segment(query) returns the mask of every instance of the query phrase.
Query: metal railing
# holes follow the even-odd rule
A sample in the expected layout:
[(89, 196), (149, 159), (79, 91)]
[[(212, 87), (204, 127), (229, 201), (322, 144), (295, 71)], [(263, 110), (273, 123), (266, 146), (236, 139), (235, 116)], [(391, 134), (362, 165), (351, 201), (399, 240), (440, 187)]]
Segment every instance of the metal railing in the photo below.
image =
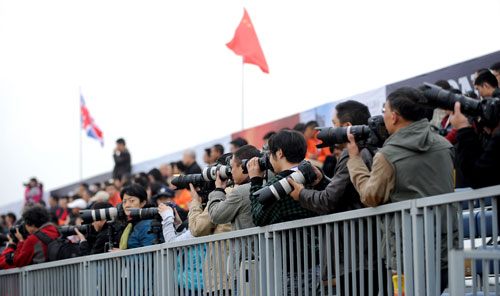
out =
[[(487, 287), (497, 292), (500, 288), (497, 280), (491, 285), (485, 285), (488, 278), (478, 278), (478, 274), (487, 274), (472, 263), (470, 273), (466, 276), (463, 258), (472, 258), (472, 253), (463, 249), (491, 248), (498, 258), (498, 200), (500, 185), (486, 188), (411, 200), (397, 203), (259, 227), (141, 248), (77, 258), (0, 271), (0, 295), (226, 295), (394, 295), (395, 291), (404, 291), (404, 295), (440, 295), (447, 285), (448, 277), (451, 291), (462, 291), (459, 286), (470, 280), (472, 293)], [(498, 275), (497, 265), (488, 273)]]

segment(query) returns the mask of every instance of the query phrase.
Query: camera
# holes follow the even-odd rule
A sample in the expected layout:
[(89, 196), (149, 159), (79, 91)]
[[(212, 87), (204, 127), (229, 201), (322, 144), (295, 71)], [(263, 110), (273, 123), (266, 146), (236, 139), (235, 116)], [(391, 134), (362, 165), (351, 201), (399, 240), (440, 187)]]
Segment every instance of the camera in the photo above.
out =
[(68, 226), (62, 226), (59, 228), (59, 232), (60, 232), (62, 236), (67, 236), (76, 235), (75, 229), (78, 229), (83, 235), (87, 235), (90, 233), (91, 229), (90, 230), (91, 225), (89, 224), (82, 224), (84, 225)]
[(116, 208), (108, 208), (93, 210), (80, 210), (80, 216), (83, 220), (83, 224), (89, 224), (95, 221), (107, 220), (108, 221), (115, 220), (115, 218), (121, 219), (126, 217), (123, 207), (122, 203), (116, 204)]
[(232, 176), (231, 171), (231, 167), (228, 165), (212, 165), (204, 168), (202, 172), (202, 178), (206, 181), (215, 181), (217, 177), (217, 173), (218, 171), (221, 179), (222, 180), (230, 179)]
[[(264, 154), (263, 156), (258, 159), (258, 162), (260, 170), (261, 171), (263, 172), (269, 169), (272, 170), (273, 168), (269, 160), (269, 156), (268, 154)], [(246, 159), (242, 160), (242, 166), (243, 172), (244, 174), (248, 174), (247, 166), (249, 159)]]
[(0, 244), (2, 244), (7, 241), (8, 241), (8, 238), (9, 234), (10, 236), (16, 244), (18, 241), (17, 237), (15, 236), (16, 232), (16, 231), (18, 228), (21, 235), (22, 235), (25, 240), (29, 235), (25, 227), (25, 225), (23, 221), (22, 221), (17, 224), (11, 227), (8, 234), (0, 234)]
[(341, 127), (337, 128), (333, 127), (317, 127), (316, 130), (320, 130), (316, 137), (323, 142), (315, 146), (318, 148), (329, 147), (336, 145), (349, 142), (348, 137), (348, 130), (353, 135), (357, 143), (361, 146), (365, 146), (368, 148), (377, 148), (381, 147), (387, 138), (388, 134), (382, 115), (376, 115), (378, 116), (373, 116), (368, 119), (368, 125), (358, 125), (347, 127)]
[[(154, 207), (150, 208), (133, 208), (127, 209), (131, 212), (130, 216), (132, 219), (139, 220), (147, 220), (154, 219), (161, 220), (161, 216), (158, 212), (158, 208), (157, 207)], [(176, 206), (169, 202), (164, 203), (164, 204), (174, 209)]]
[(493, 128), (497, 126), (500, 120), (500, 98), (494, 97), (486, 98), (480, 101), (475, 99), (469, 98), (460, 94), (456, 94), (429, 83), (424, 83), (424, 85), (421, 89), (424, 95), (427, 100), (424, 104), (435, 108), (439, 108), (447, 110), (454, 110), (455, 102), (460, 102), (461, 106), (461, 112), (469, 116), (476, 117), (480, 116), (484, 126), (491, 128)]
[(254, 195), (264, 207), (268, 207), (278, 200), (289, 194), (294, 188), (288, 183), (287, 178), (292, 178), (296, 183), (303, 184), (311, 184), (316, 180), (317, 176), (310, 162), (306, 160), (302, 160), (299, 164), (296, 171), (287, 177), (267, 187), (263, 187), (263, 188), (255, 192)]
[(198, 187), (202, 186), (205, 182), (205, 181), (202, 176), (202, 174), (191, 174), (189, 175), (179, 175), (174, 177), (171, 182), (177, 189), (189, 189), (189, 183), (193, 184), (194, 187)]

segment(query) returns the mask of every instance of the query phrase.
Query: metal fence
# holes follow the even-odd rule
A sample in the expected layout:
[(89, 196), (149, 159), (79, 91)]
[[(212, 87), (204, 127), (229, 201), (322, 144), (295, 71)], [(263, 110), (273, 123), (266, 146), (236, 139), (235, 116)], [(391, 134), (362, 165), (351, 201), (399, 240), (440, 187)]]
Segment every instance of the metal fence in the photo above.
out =
[[(29, 266), (0, 272), (0, 295), (245, 295), (395, 295), (441, 295), (450, 281), (450, 290), (464, 292), (499, 291), (498, 266), (484, 260), (498, 257), (498, 198), (500, 186), (480, 189), (418, 199), (369, 208), (208, 236), (182, 241), (112, 253), (89, 256)], [(473, 254), (487, 254), (495, 254), (481, 257), (481, 267), (475, 261), (467, 267), (463, 258), (476, 259)], [(478, 248), (482, 251), (462, 251)]]

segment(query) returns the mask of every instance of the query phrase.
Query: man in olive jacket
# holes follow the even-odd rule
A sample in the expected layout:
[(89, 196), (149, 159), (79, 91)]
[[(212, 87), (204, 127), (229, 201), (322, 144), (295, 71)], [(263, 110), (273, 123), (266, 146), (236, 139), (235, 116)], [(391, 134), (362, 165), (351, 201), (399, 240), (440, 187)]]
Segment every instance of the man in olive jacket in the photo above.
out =
[[(453, 147), (445, 138), (432, 132), (427, 118), (428, 110), (423, 104), (426, 100), (422, 92), (414, 88), (408, 87), (402, 87), (389, 94), (383, 109), (385, 125), (390, 136), (385, 142), (383, 146), (374, 156), (371, 173), (367, 168), (359, 154), (359, 150), (355, 142), (353, 135), (349, 134), (350, 143), (347, 145), (350, 157), (347, 165), (353, 183), (360, 195), (362, 204), (373, 207), (382, 204), (408, 200), (453, 192), (454, 188), (453, 170), (454, 166), (453, 162), (454, 156)], [(447, 233), (441, 237), (441, 291), (447, 286)], [(396, 272), (396, 253), (394, 223), (392, 218), (384, 222), (389, 225), (389, 246), (392, 254), (391, 258), (387, 258), (389, 267)], [(441, 228), (446, 230), (446, 211), (443, 211)], [(453, 234), (456, 242), (456, 225), (454, 225)]]

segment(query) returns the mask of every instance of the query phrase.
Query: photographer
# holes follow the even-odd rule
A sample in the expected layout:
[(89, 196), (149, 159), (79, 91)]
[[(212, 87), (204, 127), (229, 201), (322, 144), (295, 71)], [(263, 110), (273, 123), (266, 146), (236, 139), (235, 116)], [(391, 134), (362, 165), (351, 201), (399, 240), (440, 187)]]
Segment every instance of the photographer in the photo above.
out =
[(454, 113), (450, 118), (452, 125), (458, 130), (457, 135), (457, 159), (458, 165), (462, 171), (468, 185), (474, 188), (478, 188), (500, 184), (499, 170), (500, 166), (500, 117), (495, 127), (483, 127), (484, 135), (487, 140), (483, 143), (466, 116), (460, 111), (460, 104), (458, 101), (455, 105), (455, 109)]
[[(302, 207), (298, 201), (294, 200), (291, 196), (287, 195), (273, 202), (270, 206), (265, 207), (260, 203), (258, 197), (253, 194), (263, 187), (263, 176), (264, 172), (261, 171), (258, 162), (258, 157), (254, 157), (247, 163), (248, 173), (251, 180), (250, 199), (254, 225), (263, 226), (276, 223), (317, 216), (317, 214), (309, 210)], [(307, 149), (307, 145), (304, 136), (298, 132), (287, 130), (283, 130), (272, 136), (268, 143), (269, 147), (270, 155), (269, 159), (276, 175), (264, 185), (268, 187), (297, 171), (298, 165), (305, 157)], [(321, 173), (317, 170), (318, 177)]]
[(258, 149), (250, 145), (245, 145), (237, 150), (234, 154), (231, 161), (231, 172), (234, 183), (238, 185), (227, 196), (225, 190), (227, 181), (220, 181), (219, 173), (216, 182), (216, 189), (208, 195), (209, 201), (207, 206), (211, 222), (217, 224), (231, 223), (231, 230), (238, 230), (253, 227), (255, 226), (252, 220), (252, 215), (249, 197), (250, 193), (250, 186), (248, 174), (243, 174), (242, 160), (247, 159), (251, 159), (254, 157), (260, 157), (260, 153)]
[[(75, 228), (75, 232), (76, 232), (80, 240), (80, 255), (84, 256), (88, 255), (104, 253), (115, 246), (118, 246), (120, 239), (121, 224), (115, 221), (109, 223), (105, 220), (101, 220), (92, 222), (92, 227), (93, 231), (85, 237), (82, 233)], [(97, 202), (92, 206), (92, 210), (97, 210), (101, 209), (112, 208), (111, 204), (107, 202)], [(112, 235), (111, 241), (113, 242), (113, 246), (107, 246), (108, 242), (110, 241), (109, 232), (108, 233), (110, 226)]]
[(495, 97), (500, 97), (500, 92), (497, 79), (494, 74), (493, 74), (488, 70), (484, 70), (486, 71), (479, 72), (477, 77), (474, 81), (474, 87), (479, 93), (482, 98)]
[(124, 250), (152, 245), (155, 235), (154, 233), (148, 233), (149, 229), (150, 229), (152, 220), (132, 220), (130, 217), (130, 208), (145, 208), (147, 201), (147, 195), (146, 190), (141, 186), (136, 184), (132, 184), (123, 188), (120, 194), (123, 201), (123, 208), (125, 213), (129, 218), (127, 223), (120, 238), (119, 249), (112, 249), (112, 251)]
[[(349, 153), (348, 167), (352, 182), (359, 193), (363, 204), (374, 207), (381, 204), (401, 201), (454, 192), (453, 169), (453, 146), (444, 138), (431, 132), (430, 125), (426, 116), (428, 108), (420, 104), (427, 101), (422, 92), (414, 88), (401, 87), (388, 95), (383, 111), (385, 125), (390, 136), (384, 143), (382, 148), (374, 155), (371, 173), (360, 156), (360, 152), (352, 134), (348, 135), (350, 142), (347, 146)], [(447, 250), (446, 234), (442, 238), (441, 288), (445, 289), (447, 282)], [(392, 257), (389, 266), (395, 273), (396, 265), (395, 235), (393, 223), (386, 221), (390, 226), (389, 239)]]
[(55, 226), (49, 222), (49, 214), (47, 209), (36, 205), (26, 209), (23, 214), (22, 217), (24, 221), (26, 230), (29, 235), (25, 240), (18, 228), (15, 236), (18, 241), (17, 245), (12, 239), (8, 240), (12, 247), (16, 244), (16, 246), (13, 258), (13, 265), (17, 267), (22, 267), (27, 265), (45, 262), (47, 258), (47, 246), (40, 240), (36, 234), (36, 232), (41, 232), (53, 239), (59, 238), (59, 233)]
[[(347, 163), (349, 159), (349, 153), (346, 148), (347, 144), (338, 144), (343, 150), (338, 160), (333, 177), (325, 189), (321, 191), (309, 189), (305, 189), (303, 185), (297, 183), (288, 178), (289, 183), (295, 188), (290, 194), (294, 200), (299, 201), (301, 206), (319, 214), (329, 214), (358, 209), (365, 207), (361, 202), (359, 195), (351, 182)], [(351, 125), (367, 125), (370, 114), (368, 107), (361, 103), (353, 100), (340, 103), (335, 106), (336, 112), (333, 119), (334, 128), (353, 126)], [(340, 248), (339, 258), (336, 259), (340, 262), (340, 275), (336, 276), (334, 271), (332, 277), (337, 278), (336, 285), (342, 285), (342, 291), (346, 290), (344, 286), (344, 249)], [(372, 154), (367, 148), (363, 148), (360, 153), (363, 163), (369, 168), (371, 168), (372, 160)], [(328, 282), (327, 269), (328, 264), (326, 252), (323, 252), (322, 262), (324, 262), (322, 271), (322, 279), (327, 287)], [(368, 278), (368, 249), (364, 250), (356, 250), (356, 252), (364, 252), (365, 256), (364, 265), (365, 278)], [(334, 245), (333, 227), (330, 243), (325, 241), (323, 246), (325, 249)], [(348, 268), (350, 272), (349, 278), (352, 285), (352, 279), (356, 277), (356, 272), (351, 270), (351, 264)], [(343, 231), (341, 228), (339, 245), (343, 246)], [(331, 256), (331, 266), (335, 265), (335, 256)], [(351, 253), (347, 262), (351, 262)], [(356, 260), (359, 260), (359, 256), (356, 256)], [(359, 262), (355, 265), (359, 268)], [(364, 291), (368, 293), (369, 288)], [(358, 287), (361, 282), (358, 280)], [(365, 236), (369, 232), (364, 232)]]

